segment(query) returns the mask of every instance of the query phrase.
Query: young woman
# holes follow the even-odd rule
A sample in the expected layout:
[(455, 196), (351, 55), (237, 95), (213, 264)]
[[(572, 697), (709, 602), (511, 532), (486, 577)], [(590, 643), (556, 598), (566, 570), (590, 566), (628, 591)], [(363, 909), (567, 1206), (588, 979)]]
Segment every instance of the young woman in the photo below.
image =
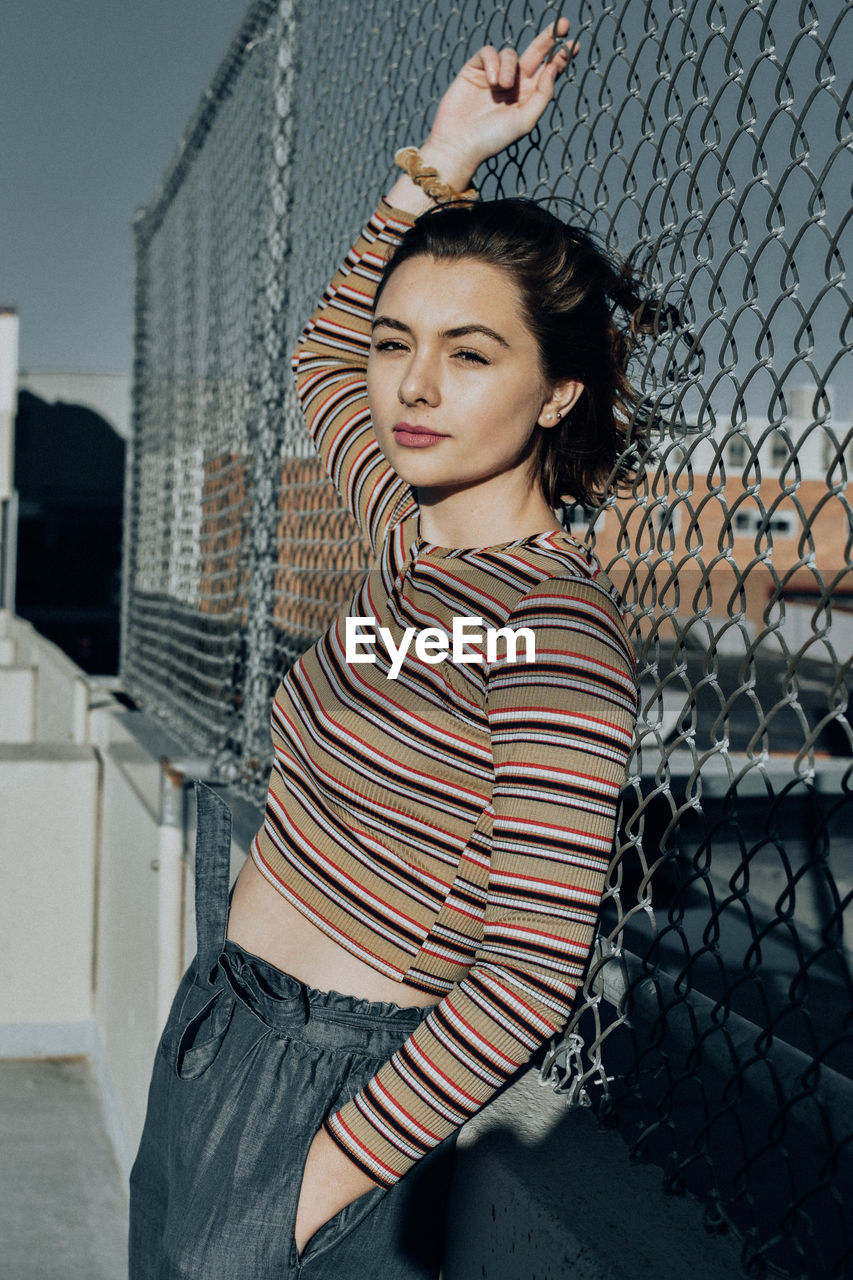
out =
[(467, 63), (442, 99), (425, 145), (397, 156), (405, 171), (375, 212), (305, 328), (293, 361), (306, 422), (332, 479), (373, 546), (374, 562), (354, 598), (281, 682), (272, 713), (275, 758), (264, 824), (228, 900), (229, 813), (212, 791), (198, 787), (197, 888), (198, 953), (182, 982), (158, 1049), (142, 1142), (132, 1175), (131, 1278), (383, 1277), (394, 1280), (438, 1275), (453, 1143), (458, 1129), (567, 1021), (584, 970), (609, 857), (636, 709), (633, 661), (616, 594), (593, 558), (572, 541), (554, 515), (562, 494), (588, 501), (618, 479), (632, 394), (625, 375), (631, 313), (640, 305), (628, 278), (578, 232), (527, 201), (478, 202), (468, 189), (479, 164), (534, 128), (569, 60), (562, 18), (521, 53), (484, 47)]

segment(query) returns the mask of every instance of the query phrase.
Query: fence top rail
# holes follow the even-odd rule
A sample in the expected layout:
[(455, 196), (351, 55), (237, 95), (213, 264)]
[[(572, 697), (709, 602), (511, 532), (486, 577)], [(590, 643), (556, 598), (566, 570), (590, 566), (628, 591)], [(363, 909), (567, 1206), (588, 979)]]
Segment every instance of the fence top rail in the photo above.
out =
[(268, 26), (278, 7), (278, 0), (254, 0), (241, 22), (228, 48), (181, 136), (162, 177), (148, 203), (137, 210), (133, 219), (134, 233), (139, 244), (150, 240), (161, 224), (163, 217), (189, 173), (195, 158), (200, 151), (224, 100), (228, 97), (251, 51)]

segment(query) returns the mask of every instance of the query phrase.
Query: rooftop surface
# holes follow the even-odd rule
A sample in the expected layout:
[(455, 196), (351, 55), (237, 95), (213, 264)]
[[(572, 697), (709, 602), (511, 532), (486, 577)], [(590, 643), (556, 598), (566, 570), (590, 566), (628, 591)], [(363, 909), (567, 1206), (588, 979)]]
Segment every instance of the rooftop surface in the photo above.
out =
[(8, 1060), (0, 1062), (0, 1222), (3, 1276), (10, 1280), (126, 1280), (127, 1193), (106, 1132), (99, 1092), (89, 1060), (80, 1058)]

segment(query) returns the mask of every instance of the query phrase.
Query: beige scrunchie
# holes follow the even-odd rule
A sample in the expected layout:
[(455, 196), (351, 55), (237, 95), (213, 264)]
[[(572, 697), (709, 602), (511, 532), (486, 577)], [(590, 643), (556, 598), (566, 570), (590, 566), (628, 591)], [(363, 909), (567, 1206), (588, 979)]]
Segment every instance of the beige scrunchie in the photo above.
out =
[(397, 151), (394, 157), (395, 163), (432, 199), (441, 204), (471, 204), (479, 198), (479, 192), (473, 186), (464, 192), (458, 192), (442, 181), (436, 169), (425, 164), (417, 148), (407, 147)]

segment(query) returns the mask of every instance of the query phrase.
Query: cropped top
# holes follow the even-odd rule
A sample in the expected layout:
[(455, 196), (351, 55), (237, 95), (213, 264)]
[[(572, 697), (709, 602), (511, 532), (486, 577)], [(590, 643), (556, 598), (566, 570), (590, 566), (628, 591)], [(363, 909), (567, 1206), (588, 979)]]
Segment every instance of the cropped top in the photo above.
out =
[[(373, 296), (386, 256), (414, 219), (382, 202), (327, 289), (296, 347), (293, 370), (307, 426), (337, 489), (369, 538), (375, 556), (363, 582), (317, 643), (293, 664), (279, 686), (272, 710), (274, 757), (264, 823), (250, 847), (254, 863), (287, 900), (340, 945), (382, 973), (441, 998), (420, 1025), (356, 1096), (324, 1120), (325, 1132), (375, 1181), (388, 1187), (485, 1103), (532, 1053), (565, 1025), (586, 963), (609, 859), (637, 706), (634, 665), (617, 594), (593, 557), (558, 529), (488, 547), (446, 548), (421, 538), (416, 494), (389, 465), (375, 440), (365, 391)], [(457, 653), (412, 642), (392, 675), (403, 635), (436, 628), (450, 639), (458, 618), (469, 619)], [(360, 644), (348, 648), (347, 619), (359, 619)], [(533, 662), (520, 627), (534, 633)], [(514, 654), (507, 629), (521, 636)]]

